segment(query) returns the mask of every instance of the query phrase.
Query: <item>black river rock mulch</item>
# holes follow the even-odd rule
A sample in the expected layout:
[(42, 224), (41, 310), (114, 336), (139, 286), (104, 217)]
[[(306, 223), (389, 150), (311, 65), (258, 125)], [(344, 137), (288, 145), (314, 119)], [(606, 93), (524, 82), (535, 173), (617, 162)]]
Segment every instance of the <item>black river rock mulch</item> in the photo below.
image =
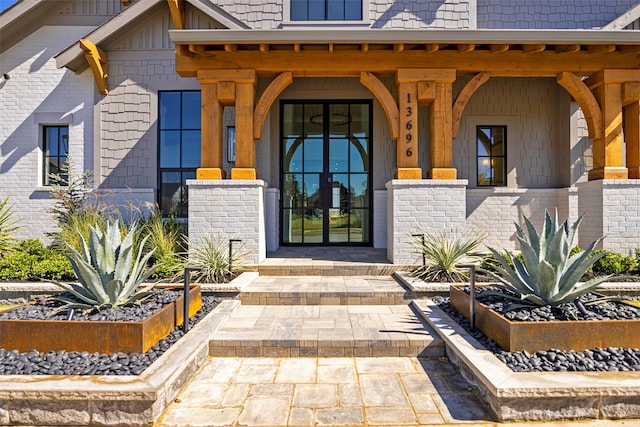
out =
[[(106, 354), (70, 351), (63, 351), (42, 353), (35, 350), (22, 353), (16, 350), (0, 349), (0, 375), (139, 375), (184, 335), (181, 325), (145, 353), (122, 353)], [(74, 319), (121, 321), (143, 320), (166, 304), (174, 301), (179, 291), (161, 290), (155, 298), (139, 306), (103, 310), (86, 316), (74, 313)], [(50, 301), (44, 301), (4, 313), (1, 318), (66, 319), (66, 313), (61, 313), (55, 317), (50, 316), (54, 304)], [(189, 321), (190, 328), (194, 326), (217, 306), (221, 300), (213, 296), (202, 295), (202, 308)]]

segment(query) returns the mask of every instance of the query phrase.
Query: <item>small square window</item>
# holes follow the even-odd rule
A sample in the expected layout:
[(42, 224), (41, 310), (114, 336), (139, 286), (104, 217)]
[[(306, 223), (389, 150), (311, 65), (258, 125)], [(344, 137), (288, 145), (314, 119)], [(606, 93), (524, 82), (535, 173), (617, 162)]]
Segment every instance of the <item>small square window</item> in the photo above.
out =
[(506, 186), (506, 149), (507, 135), (506, 126), (477, 126), (477, 186)]
[(54, 185), (68, 185), (68, 176), (66, 170), (63, 166), (67, 162), (69, 147), (69, 139), (68, 126), (65, 125), (59, 126), (43, 126), (43, 185), (47, 186)]

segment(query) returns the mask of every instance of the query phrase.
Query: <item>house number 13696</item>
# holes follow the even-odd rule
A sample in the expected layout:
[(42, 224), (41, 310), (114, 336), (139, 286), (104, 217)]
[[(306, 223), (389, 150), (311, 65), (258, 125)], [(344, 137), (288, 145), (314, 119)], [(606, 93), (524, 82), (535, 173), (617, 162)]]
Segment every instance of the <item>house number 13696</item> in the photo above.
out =
[[(409, 132), (412, 130), (413, 126), (411, 118), (413, 112), (411, 106), (406, 106), (406, 115), (404, 115), (408, 118), (405, 123), (405, 127), (407, 131), (405, 138), (406, 138), (406, 143), (412, 143), (413, 134)], [(413, 153), (410, 146), (406, 151), (406, 156), (411, 157)], [(407, 96), (407, 102), (411, 104), (411, 95), (410, 92)]]

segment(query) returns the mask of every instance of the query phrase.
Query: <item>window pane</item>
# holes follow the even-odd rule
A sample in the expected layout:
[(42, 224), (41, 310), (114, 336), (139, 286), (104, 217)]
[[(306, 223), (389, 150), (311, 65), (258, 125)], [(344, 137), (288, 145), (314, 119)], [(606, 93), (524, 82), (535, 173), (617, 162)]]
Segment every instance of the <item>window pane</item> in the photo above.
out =
[(180, 131), (160, 131), (160, 168), (175, 167), (180, 167)]
[(307, 0), (291, 0), (291, 11), (290, 9), (291, 20), (295, 21), (300, 20), (307, 20)]
[(349, 111), (349, 105), (345, 104), (331, 104), (330, 107), (330, 130), (331, 136), (347, 136), (348, 132), (348, 128), (350, 120)]
[(302, 243), (302, 232), (303, 218), (301, 209), (283, 209), (283, 241), (287, 243)]
[(283, 130), (282, 130), (284, 138), (291, 137), (297, 137), (302, 134), (303, 116), (303, 108), (302, 104), (285, 104), (283, 108)]
[(197, 92), (184, 92), (182, 98), (182, 129), (201, 129), (201, 95), (199, 91)]
[(286, 141), (286, 150), (284, 162), (284, 172), (302, 172), (302, 161), (303, 141), (300, 137), (295, 139), (290, 139)]
[(180, 117), (181, 99), (180, 92), (160, 92), (160, 129), (180, 129)]
[(285, 174), (285, 192), (283, 200), (283, 208), (302, 207), (303, 199), (303, 179), (301, 174)]
[(304, 144), (304, 172), (323, 172), (323, 147), (324, 147), (322, 139), (314, 138), (305, 139)]
[(48, 127), (45, 131), (45, 151), (47, 156), (57, 156), (59, 152), (58, 149), (58, 136), (59, 132), (57, 127)]
[(364, 173), (362, 174), (350, 174), (350, 202), (351, 208), (369, 208), (368, 185), (368, 175)]
[(345, 4), (344, 0), (327, 0), (327, 20), (345, 20), (344, 8)]
[(178, 215), (180, 210), (180, 204), (182, 196), (181, 185), (181, 176), (180, 172), (163, 172), (161, 175), (161, 203), (162, 209), (165, 214)]
[(308, 20), (326, 20), (325, 13), (325, 0), (308, 0)]
[(304, 132), (306, 137), (317, 137), (321, 138), (323, 135), (323, 126), (324, 122), (323, 105), (321, 104), (305, 104), (304, 107)]
[(491, 162), (489, 157), (479, 157), (478, 160), (478, 186), (487, 186), (491, 185), (492, 175), (491, 166)]
[(500, 157), (493, 157), (492, 160), (492, 167), (494, 176), (494, 180), (493, 185), (500, 186), (505, 185), (506, 181), (504, 174), (505, 167), (504, 166), (504, 158)]
[(182, 131), (182, 162), (181, 166), (184, 168), (195, 168), (200, 167), (201, 161), (201, 150), (200, 141), (201, 137), (199, 129), (198, 131)]
[(362, 0), (345, 0), (345, 15), (344, 20), (362, 20)]
[(329, 172), (348, 172), (349, 168), (349, 141), (344, 138), (340, 139), (331, 139), (329, 148), (330, 152), (329, 157)]
[(505, 139), (505, 128), (501, 127), (493, 127), (492, 130), (492, 149), (491, 154), (494, 156), (500, 156), (504, 155)]
[(364, 137), (369, 137), (369, 104), (352, 104), (350, 107), (350, 120), (351, 118), (350, 129), (351, 135), (361, 138)]
[(65, 127), (60, 127), (58, 128), (59, 132), (59, 155), (64, 156), (68, 155), (68, 141), (69, 137), (68, 132), (68, 127), (64, 126)]
[(478, 128), (477, 135), (477, 148), (478, 156), (489, 156), (491, 152), (491, 134), (490, 129), (486, 128)]
[(369, 164), (368, 147), (368, 139), (357, 139), (352, 137), (350, 141), (351, 144), (350, 149), (350, 172), (363, 172), (368, 171)]

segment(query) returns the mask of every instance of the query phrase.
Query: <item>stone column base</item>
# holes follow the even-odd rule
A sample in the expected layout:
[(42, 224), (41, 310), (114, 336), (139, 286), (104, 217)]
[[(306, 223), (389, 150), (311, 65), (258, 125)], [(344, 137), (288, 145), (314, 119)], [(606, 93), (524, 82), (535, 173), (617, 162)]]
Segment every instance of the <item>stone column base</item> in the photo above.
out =
[(418, 252), (411, 235), (426, 231), (437, 232), (441, 230), (461, 233), (465, 231), (466, 215), (466, 194), (467, 180), (392, 180), (386, 184), (387, 192), (387, 258), (395, 264), (404, 264), (417, 265), (421, 263), (421, 256)]
[(245, 251), (249, 252), (245, 262), (251, 265), (256, 265), (262, 262), (266, 257), (265, 218), (265, 193), (266, 183), (261, 180), (188, 180), (189, 208), (189, 217), (188, 226), (190, 242), (194, 245), (202, 243), (206, 235), (211, 234), (226, 241), (230, 239), (241, 239)]

